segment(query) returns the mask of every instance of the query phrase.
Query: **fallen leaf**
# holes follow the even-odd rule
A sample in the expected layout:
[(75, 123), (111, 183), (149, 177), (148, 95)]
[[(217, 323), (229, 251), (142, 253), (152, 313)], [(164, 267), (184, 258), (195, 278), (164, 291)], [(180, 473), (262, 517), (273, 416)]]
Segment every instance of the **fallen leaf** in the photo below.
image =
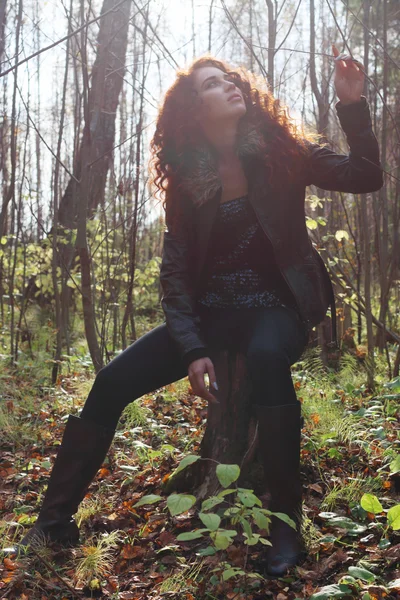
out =
[(156, 542), (162, 547), (168, 546), (176, 543), (176, 538), (171, 532), (167, 531), (164, 531), (157, 537)]
[(118, 513), (114, 512), (107, 516), (107, 517), (108, 520), (113, 521), (115, 520), (119, 517)]
[(14, 562), (8, 558), (4, 558), (4, 566), (5, 566), (7, 570), (11, 571), (12, 570), (16, 570), (18, 567), (17, 563)]
[(387, 549), (384, 554), (385, 558), (387, 558), (395, 560), (399, 559), (400, 561), (400, 543), (396, 545)]
[(378, 600), (382, 600), (388, 596), (388, 592), (384, 586), (374, 585), (372, 586), (368, 586), (367, 590), (370, 596), (375, 599)]
[(316, 571), (308, 570), (303, 568), (297, 565), (296, 570), (299, 576), (304, 579), (311, 581), (315, 581), (318, 579), (319, 575)]
[(110, 471), (106, 468), (101, 468), (98, 474), (98, 478), (102, 479), (110, 475)]
[(323, 490), (321, 486), (319, 484), (315, 483), (316, 484), (310, 484), (309, 483), (308, 488), (311, 489), (320, 494), (323, 494)]
[(319, 578), (326, 575), (329, 571), (333, 570), (336, 566), (341, 563), (345, 563), (348, 558), (348, 554), (341, 549), (339, 549), (330, 556), (320, 562), (317, 569), (318, 574)]
[(121, 557), (125, 559), (131, 559), (135, 558), (142, 557), (146, 554), (146, 550), (140, 546), (139, 545), (135, 545), (125, 544), (121, 552)]

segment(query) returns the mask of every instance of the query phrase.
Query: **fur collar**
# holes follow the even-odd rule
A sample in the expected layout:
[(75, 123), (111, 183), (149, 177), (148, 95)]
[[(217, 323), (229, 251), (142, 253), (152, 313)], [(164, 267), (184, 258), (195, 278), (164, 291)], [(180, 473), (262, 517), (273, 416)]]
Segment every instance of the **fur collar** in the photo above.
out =
[[(198, 207), (212, 199), (221, 188), (222, 184), (218, 172), (216, 157), (210, 145), (205, 144), (194, 149), (187, 155), (185, 168), (186, 174), (182, 179), (181, 189), (189, 195), (194, 205)], [(264, 154), (266, 149), (266, 143), (261, 133), (259, 133), (255, 127), (251, 126), (238, 134), (236, 153), (244, 163)]]

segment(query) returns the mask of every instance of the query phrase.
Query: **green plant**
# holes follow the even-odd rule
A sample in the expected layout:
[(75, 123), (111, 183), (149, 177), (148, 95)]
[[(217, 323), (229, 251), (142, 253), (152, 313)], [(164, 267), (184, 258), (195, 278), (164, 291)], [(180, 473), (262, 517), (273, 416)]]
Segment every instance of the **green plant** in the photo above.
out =
[[(363, 509), (368, 512), (375, 515), (385, 512), (378, 498), (371, 494), (364, 494), (361, 499), (360, 504)], [(383, 532), (385, 536), (390, 527), (395, 531), (400, 530), (400, 504), (397, 504), (389, 509), (386, 514), (387, 520), (387, 524), (386, 528)]]
[(229, 563), (225, 561), (221, 561), (211, 572), (216, 574), (210, 579), (211, 583), (216, 584), (220, 582), (225, 582), (231, 579), (236, 577), (241, 578), (245, 578), (254, 579), (260, 581), (265, 579), (258, 573), (251, 573), (247, 572), (243, 569), (241, 567), (233, 566)]
[[(160, 586), (159, 590), (161, 594), (180, 593), (184, 588), (185, 592), (197, 591), (194, 583), (198, 580), (203, 567), (203, 560), (197, 560), (193, 564), (189, 565), (181, 561), (176, 571), (164, 579)], [(186, 593), (184, 593), (184, 597), (186, 597)]]
[(98, 513), (103, 509), (105, 504), (102, 500), (101, 496), (98, 492), (95, 496), (90, 496), (89, 498), (85, 498), (79, 506), (78, 511), (76, 515), (76, 519), (78, 527), (84, 522), (94, 515)]
[(121, 533), (118, 529), (109, 534), (103, 535), (98, 539), (90, 539), (82, 546), (80, 550), (75, 572), (75, 577), (78, 582), (90, 585), (93, 580), (92, 587), (96, 584), (96, 579), (104, 577), (112, 571), (113, 560), (114, 556), (113, 552), (121, 540)]
[(359, 502), (364, 490), (368, 488), (368, 491), (378, 491), (381, 487), (381, 483), (379, 479), (369, 478), (364, 478), (360, 476), (356, 476), (352, 478), (348, 478), (346, 482), (335, 483), (323, 500), (321, 504), (321, 510), (331, 510), (337, 506), (340, 502), (349, 504), (353, 502)]
[(18, 412), (10, 411), (5, 407), (0, 406), (0, 429), (2, 433), (2, 443), (11, 445), (14, 449), (31, 448), (33, 444), (37, 443), (38, 439), (38, 429), (32, 424), (32, 420), (24, 420)]
[(151, 412), (150, 410), (142, 406), (138, 400), (136, 400), (127, 405), (122, 414), (124, 421), (124, 427), (132, 428), (135, 427), (142, 427), (146, 425)]
[(302, 521), (301, 530), (301, 534), (304, 541), (305, 546), (309, 552), (313, 552), (319, 550), (319, 542), (323, 536), (314, 524), (312, 520), (305, 515), (304, 514)]
[(0, 538), (2, 541), (2, 546), (6, 547), (10, 547), (14, 545), (19, 537), (20, 534), (19, 529), (23, 529), (23, 525), (15, 521), (10, 522), (6, 521), (0, 520)]
[[(260, 543), (264, 545), (271, 545), (270, 541), (262, 535), (263, 530), (268, 534), (272, 515), (276, 516), (294, 528), (296, 528), (294, 521), (284, 513), (274, 512), (262, 508), (262, 501), (254, 494), (253, 490), (239, 487), (229, 487), (239, 479), (240, 469), (238, 465), (222, 464), (218, 463), (216, 467), (216, 475), (223, 489), (217, 494), (208, 498), (203, 501), (198, 516), (204, 527), (195, 529), (178, 535), (177, 541), (189, 541), (209, 538), (210, 544), (198, 552), (198, 556), (209, 556), (225, 550), (234, 543), (234, 538), (241, 534), (244, 545), (251, 546)], [(175, 494), (168, 495), (167, 506), (171, 516), (176, 516), (185, 512), (194, 506), (197, 498), (188, 494)], [(242, 569), (227, 565), (222, 571), (218, 570), (223, 581), (235, 576), (250, 575)], [(200, 457), (190, 454), (183, 459), (171, 477), (197, 461)], [(157, 503), (161, 500), (161, 496), (151, 494), (143, 497), (133, 506), (137, 508), (144, 505)], [(226, 508), (227, 496), (231, 497), (230, 505)], [(228, 528), (222, 526), (224, 518), (228, 523)], [(213, 511), (219, 506), (218, 512)], [(254, 528), (259, 529), (255, 533)]]

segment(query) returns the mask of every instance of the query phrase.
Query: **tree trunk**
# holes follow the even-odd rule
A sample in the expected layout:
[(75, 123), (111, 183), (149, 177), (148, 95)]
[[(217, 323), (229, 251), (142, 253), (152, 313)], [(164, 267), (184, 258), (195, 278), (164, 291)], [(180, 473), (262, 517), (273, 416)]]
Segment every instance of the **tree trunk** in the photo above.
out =
[[(365, 309), (366, 316), (367, 334), (368, 358), (366, 365), (368, 378), (368, 386), (372, 391), (374, 388), (374, 373), (375, 369), (374, 356), (374, 346), (372, 320), (371, 291), (371, 258), (370, 237), (368, 229), (368, 218), (367, 211), (368, 207), (365, 196), (361, 200), (361, 215), (363, 231), (364, 245), (364, 266), (365, 270), (364, 281)], [(366, 71), (368, 71), (369, 59), (369, 34), (367, 30), (364, 31), (364, 63)], [(364, 19), (367, 25), (369, 25), (369, 17), (371, 0), (364, 0)]]
[[(310, 0), (310, 78), (312, 91), (317, 104), (317, 113), (316, 117), (317, 123), (317, 130), (320, 135), (320, 140), (323, 144), (327, 141), (329, 118), (329, 78), (326, 72), (320, 90), (316, 73), (315, 48), (316, 37), (315, 20), (315, 5), (314, 0)], [(321, 359), (326, 366), (328, 362), (328, 344), (327, 342), (330, 338), (330, 334), (327, 335), (327, 329), (326, 324), (322, 323), (316, 327), (317, 335), (317, 342), (321, 349)], [(325, 205), (323, 202), (322, 207), (317, 206), (317, 213), (319, 217), (325, 217)], [(325, 192), (317, 188), (316, 193), (319, 198), (324, 198)], [(326, 61), (323, 66), (327, 68)]]
[[(87, 61), (83, 60), (83, 77), (85, 84), (84, 130), (74, 173), (60, 202), (59, 223), (70, 230), (77, 228), (76, 248), (79, 252), (82, 275), (82, 296), (85, 330), (90, 352), (96, 372), (103, 366), (103, 358), (97, 337), (92, 288), (92, 267), (86, 228), (87, 218), (103, 203), (107, 174), (112, 162), (112, 153), (115, 137), (115, 122), (119, 96), (122, 87), (127, 43), (127, 37), (131, 2), (126, 2), (99, 21), (98, 52), (91, 74), (91, 88), (88, 87), (89, 74), (86, 67)], [(74, 255), (71, 244), (59, 244), (60, 266), (69, 272)], [(118, 0), (103, 0), (102, 13), (109, 11)], [(81, 54), (86, 57), (86, 37), (82, 31)]]
[(268, 11), (268, 81), (270, 88), (273, 93), (274, 89), (274, 63), (275, 55), (276, 33), (276, 21), (274, 13), (274, 6), (271, 0), (266, 0)]
[[(12, 102), (12, 109), (10, 133), (10, 148), (11, 176), (10, 184), (4, 195), (0, 213), (0, 238), (7, 233), (7, 219), (8, 205), (12, 199), (15, 205), (16, 172), (17, 166), (17, 136), (15, 124), (17, 120), (17, 99), (18, 77), (18, 68), (16, 65), (14, 75), (14, 80)], [(20, 53), (20, 39), (21, 27), (23, 16), (23, 1), (19, 0), (16, 30), (15, 49), (15, 63), (17, 66)]]
[(214, 392), (220, 404), (209, 404), (206, 429), (200, 448), (201, 454), (201, 459), (169, 479), (165, 485), (166, 493), (190, 491), (200, 501), (216, 493), (222, 488), (216, 476), (216, 462), (224, 464), (236, 464), (240, 466), (241, 474), (239, 481), (241, 485), (252, 485), (253, 489), (259, 487), (262, 493), (266, 491), (261, 488), (263, 479), (259, 476), (261, 468), (255, 458), (258, 444), (257, 421), (251, 413), (250, 397), (251, 387), (247, 377), (244, 355), (234, 352), (222, 351), (214, 361), (214, 365), (219, 388), (218, 392)]
[[(379, 320), (385, 324), (388, 307), (390, 286), (391, 282), (388, 276), (388, 247), (389, 241), (388, 218), (388, 199), (387, 188), (385, 185), (376, 195), (374, 193), (378, 245), (379, 251), (380, 289), (380, 303)], [(383, 0), (383, 48), (385, 52), (383, 59), (383, 85), (382, 96), (383, 104), (380, 147), (381, 151), (381, 163), (383, 168), (387, 170), (387, 138), (388, 114), (386, 109), (388, 98), (388, 79), (389, 75), (387, 51), (387, 0)], [(381, 353), (384, 350), (386, 343), (385, 331), (378, 329), (376, 343)], [(370, 0), (366, 3), (369, 4)]]
[(122, 344), (123, 350), (128, 346), (126, 332), (128, 322), (131, 322), (131, 342), (136, 341), (136, 331), (134, 317), (133, 292), (136, 263), (136, 250), (139, 203), (140, 169), (141, 161), (141, 132), (143, 125), (144, 95), (147, 73), (146, 59), (147, 28), (149, 20), (149, 8), (147, 8), (144, 28), (142, 54), (142, 77), (138, 121), (136, 127), (136, 141), (135, 174), (134, 197), (133, 218), (129, 238), (129, 277), (127, 299), (121, 327)]
[[(59, 132), (58, 133), (57, 149), (54, 176), (53, 220), (52, 243), (52, 260), (51, 267), (53, 286), (55, 314), (54, 312), (56, 333), (54, 359), (52, 370), (52, 385), (56, 384), (60, 369), (62, 350), (63, 324), (61, 306), (61, 296), (58, 284), (58, 279), (57, 270), (58, 266), (57, 245), (58, 219), (58, 192), (59, 188), (61, 147), (63, 139), (66, 102), (69, 65), (70, 38), (68, 38), (66, 48), (66, 57), (63, 88), (61, 104)], [(73, 1), (70, 0), (70, 5), (69, 34), (72, 28), (71, 22), (72, 18)], [(40, 215), (38, 213), (38, 220)]]

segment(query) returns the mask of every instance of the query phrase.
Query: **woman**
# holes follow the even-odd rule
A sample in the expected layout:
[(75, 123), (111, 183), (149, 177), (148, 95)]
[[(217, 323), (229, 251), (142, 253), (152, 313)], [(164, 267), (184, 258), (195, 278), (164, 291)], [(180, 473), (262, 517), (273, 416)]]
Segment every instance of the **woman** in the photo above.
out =
[[(120, 415), (127, 404), (143, 395), (188, 375), (194, 393), (213, 403), (218, 399), (213, 357), (219, 349), (233, 345), (244, 350), (252, 383), (254, 409), (258, 417), (266, 481), (271, 495), (271, 510), (288, 513), (301, 526), (301, 487), (299, 475), (301, 412), (291, 379), (290, 366), (300, 357), (307, 343), (310, 328), (322, 320), (333, 295), (327, 271), (307, 236), (304, 209), (304, 188), (312, 183), (324, 189), (356, 193), (373, 192), (382, 186), (378, 146), (372, 130), (367, 102), (362, 96), (364, 72), (353, 59), (339, 57), (335, 48), (336, 63), (335, 88), (340, 101), (336, 108), (350, 146), (350, 155), (338, 155), (302, 138), (271, 94), (251, 85), (250, 79), (209, 56), (195, 61), (188, 71), (179, 73), (160, 110), (152, 146), (155, 184), (164, 194), (168, 230), (165, 234), (161, 273), (166, 323), (150, 331), (108, 364), (98, 374), (79, 418), (70, 415), (38, 519), (21, 543), (26, 546), (42, 533), (61, 543), (77, 543), (80, 534), (72, 517), (109, 449)], [(279, 576), (298, 561), (302, 550), (299, 534), (278, 519), (272, 523), (267, 572)], [(205, 375), (209, 374), (210, 390), (206, 388)]]

